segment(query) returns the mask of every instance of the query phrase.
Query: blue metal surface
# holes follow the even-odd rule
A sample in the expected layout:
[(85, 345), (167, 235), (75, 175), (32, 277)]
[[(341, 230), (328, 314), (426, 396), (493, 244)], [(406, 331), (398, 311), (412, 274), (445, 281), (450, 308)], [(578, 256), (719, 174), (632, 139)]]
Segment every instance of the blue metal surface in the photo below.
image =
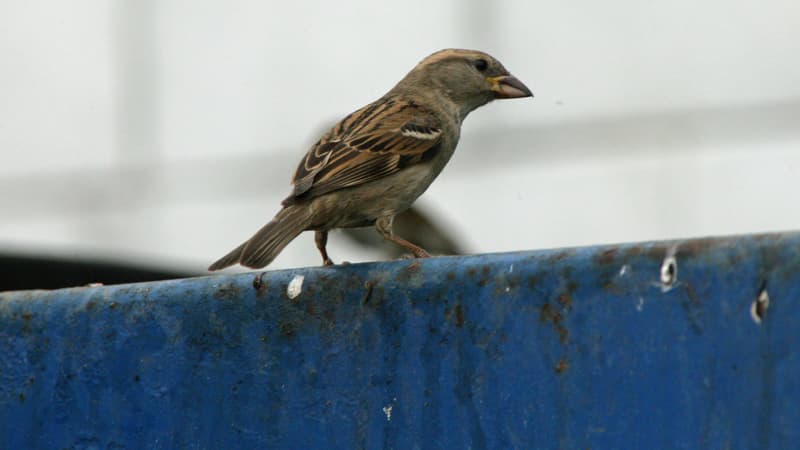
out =
[[(791, 448), (800, 442), (800, 233), (390, 262), (211, 277), (110, 287), (0, 293), (0, 448), (521, 448)], [(304, 275), (301, 293), (291, 300), (286, 289), (296, 275)], [(670, 254), (675, 253), (676, 267), (661, 267)], [(759, 295), (770, 300), (750, 311)]]

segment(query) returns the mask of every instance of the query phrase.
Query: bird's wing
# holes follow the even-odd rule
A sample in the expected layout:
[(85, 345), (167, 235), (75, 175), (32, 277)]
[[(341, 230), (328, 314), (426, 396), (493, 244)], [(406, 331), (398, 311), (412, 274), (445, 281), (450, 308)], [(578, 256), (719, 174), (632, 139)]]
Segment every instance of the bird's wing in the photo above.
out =
[(312, 198), (334, 191), (367, 183), (395, 173), (408, 166), (429, 160), (439, 152), (442, 130), (440, 122), (430, 111), (413, 101), (401, 98), (385, 97), (349, 115), (336, 125), (312, 147), (298, 166), (293, 179), (294, 188), (291, 196), (284, 201), (284, 205), (292, 204), (298, 200)]

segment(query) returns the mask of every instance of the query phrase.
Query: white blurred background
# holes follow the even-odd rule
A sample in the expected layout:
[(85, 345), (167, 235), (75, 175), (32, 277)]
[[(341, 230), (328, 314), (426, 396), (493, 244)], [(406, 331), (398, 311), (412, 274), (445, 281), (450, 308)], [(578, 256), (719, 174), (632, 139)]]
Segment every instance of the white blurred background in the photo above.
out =
[[(305, 2), (133, 0), (0, 1), (0, 250), (77, 257), (91, 256), (198, 272), (245, 239), (275, 214), (298, 160), (327, 124), (382, 95), (423, 57), (446, 46), (489, 51), (535, 92), (535, 98), (494, 103), (473, 113), (465, 122), (461, 143), (453, 161), (417, 204), (447, 227), (468, 252), (489, 252), (800, 228), (800, 2), (727, 0), (647, 2), (633, 0), (587, 1), (504, 1)], [(318, 265), (320, 261), (309, 232), (294, 241), (271, 267)], [(333, 232), (328, 246), (334, 260), (366, 261), (382, 257)]]

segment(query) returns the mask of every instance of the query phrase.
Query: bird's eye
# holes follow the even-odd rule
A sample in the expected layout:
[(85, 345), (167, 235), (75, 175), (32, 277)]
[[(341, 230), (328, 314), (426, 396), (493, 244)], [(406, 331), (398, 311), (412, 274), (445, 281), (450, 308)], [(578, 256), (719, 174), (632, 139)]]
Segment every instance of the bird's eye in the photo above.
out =
[(479, 71), (481, 72), (485, 71), (488, 67), (488, 62), (484, 59), (478, 59), (473, 62), (474, 67)]

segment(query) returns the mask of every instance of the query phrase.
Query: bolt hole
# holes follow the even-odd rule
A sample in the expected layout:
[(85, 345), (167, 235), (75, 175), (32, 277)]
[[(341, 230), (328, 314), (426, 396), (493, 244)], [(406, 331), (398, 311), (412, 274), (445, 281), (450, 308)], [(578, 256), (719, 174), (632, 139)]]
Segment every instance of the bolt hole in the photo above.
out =
[(668, 287), (674, 285), (677, 279), (677, 273), (678, 271), (677, 262), (674, 256), (669, 256), (664, 259), (661, 267), (660, 278), (663, 285)]
[(751, 316), (755, 323), (760, 325), (762, 322), (770, 305), (770, 301), (768, 293), (766, 289), (762, 288), (759, 293), (758, 297), (752, 304), (750, 310)]

